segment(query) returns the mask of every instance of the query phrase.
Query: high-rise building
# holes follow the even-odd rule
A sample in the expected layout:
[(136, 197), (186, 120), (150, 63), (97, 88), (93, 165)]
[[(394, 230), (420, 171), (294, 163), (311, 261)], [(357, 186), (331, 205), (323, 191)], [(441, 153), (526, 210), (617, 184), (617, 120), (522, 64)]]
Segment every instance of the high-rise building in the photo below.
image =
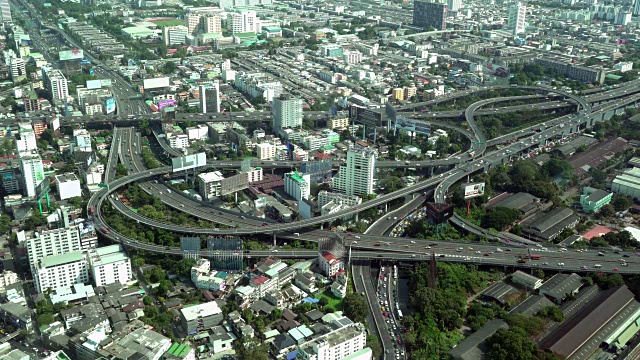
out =
[(131, 263), (129, 258), (120, 245), (112, 245), (93, 249), (88, 252), (87, 256), (89, 263), (90, 270), (96, 286), (102, 286), (115, 283), (125, 284), (131, 280), (133, 276), (131, 268)]
[(79, 250), (74, 252), (46, 257), (40, 260), (33, 269), (33, 276), (35, 283), (37, 292), (40, 293), (48, 289), (55, 289), (61, 287), (67, 287), (76, 284), (85, 284), (89, 282), (88, 265), (83, 253)]
[(187, 35), (189, 34), (189, 30), (187, 27), (180, 25), (176, 26), (168, 26), (163, 28), (163, 39), (166, 46), (170, 46), (180, 44), (184, 44), (186, 40)]
[(46, 257), (68, 253), (81, 250), (81, 242), (79, 229), (76, 225), (52, 230), (47, 230), (35, 233), (33, 238), (25, 239), (25, 245), (30, 265), (33, 269), (37, 265), (38, 261)]
[(366, 194), (373, 194), (374, 186), (374, 178), (377, 155), (376, 151), (372, 148), (355, 145), (349, 148), (347, 155), (347, 160), (346, 165), (341, 165), (338, 174), (332, 178), (334, 191), (348, 195), (355, 195), (360, 196)]
[(637, 16), (640, 15), (640, 0), (634, 0), (633, 3), (632, 14), (633, 16)]
[(208, 16), (204, 16), (201, 18), (202, 26), (202, 32), (205, 33), (222, 33), (221, 20), (220, 16), (214, 15), (210, 15)]
[(186, 15), (185, 19), (187, 24), (188, 32), (191, 35), (197, 35), (200, 29), (201, 19), (201, 15), (193, 13), (191, 14)]
[(510, 6), (508, 17), (508, 27), (512, 30), (514, 35), (524, 33), (525, 29), (526, 4), (518, 1)]
[(24, 60), (20, 58), (10, 58), (10, 65), (11, 79), (14, 83), (19, 82), (26, 79), (26, 68)]
[(206, 84), (200, 85), (200, 105), (202, 113), (218, 113), (221, 111), (220, 104), (220, 94), (219, 85), (217, 82), (212, 84)]
[(446, 21), (448, 9), (447, 3), (438, 2), (442, 0), (418, 0), (414, 2), (413, 19), (413, 25), (426, 28), (432, 27), (436, 30), (446, 30)]
[(27, 197), (32, 198), (36, 196), (36, 188), (44, 179), (44, 171), (41, 157), (35, 153), (25, 153), (21, 155), (20, 164), (22, 175), (24, 195)]
[(3, 23), (12, 22), (12, 20), (11, 9), (9, 0), (0, 0), (0, 16)]
[(302, 99), (293, 97), (289, 95), (281, 95), (280, 97), (274, 98), (272, 103), (273, 121), (273, 129), (296, 128), (300, 128), (302, 125), (303, 116), (302, 103)]
[(462, 0), (447, 0), (448, 11), (458, 11), (462, 6)]
[(257, 19), (255, 11), (250, 11), (242, 9), (232, 14), (232, 30), (233, 34), (250, 32), (257, 33)]
[(67, 80), (60, 70), (49, 67), (43, 67), (42, 72), (43, 78), (43, 82), (46, 88), (51, 92), (53, 100), (59, 100), (64, 101), (68, 96), (68, 87)]
[(30, 152), (37, 149), (36, 136), (30, 123), (25, 122), (18, 124), (18, 132), (20, 138), (16, 140), (16, 144), (18, 152), (21, 153)]
[(311, 183), (309, 174), (304, 174), (294, 171), (295, 172), (286, 173), (284, 179), (284, 188), (285, 192), (291, 196), (299, 202), (303, 199), (308, 199), (310, 193), (310, 189)]

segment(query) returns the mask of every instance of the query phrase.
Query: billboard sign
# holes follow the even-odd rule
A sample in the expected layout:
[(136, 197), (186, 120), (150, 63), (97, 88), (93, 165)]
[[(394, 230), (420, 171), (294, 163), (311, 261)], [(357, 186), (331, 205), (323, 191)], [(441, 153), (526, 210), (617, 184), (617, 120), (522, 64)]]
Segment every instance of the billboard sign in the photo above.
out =
[(147, 90), (158, 88), (168, 87), (169, 85), (169, 77), (157, 77), (159, 78), (154, 78), (144, 79), (143, 84), (144, 89)]
[(168, 106), (173, 107), (175, 106), (175, 101), (171, 99), (167, 99), (169, 100), (163, 100), (158, 102), (157, 105), (159, 110), (163, 110), (164, 108)]
[(102, 87), (101, 80), (87, 80), (86, 83), (86, 88), (89, 89), (99, 89)]
[(112, 96), (111, 98), (107, 98), (105, 101), (105, 108), (106, 114), (110, 114), (114, 112), (116, 109), (115, 99)]
[(410, 119), (401, 116), (397, 116), (395, 124), (395, 128), (401, 130), (414, 133), (419, 133), (429, 135), (430, 133), (430, 123), (422, 121)]
[(470, 183), (462, 184), (462, 189), (464, 192), (464, 199), (468, 199), (481, 196), (484, 195), (485, 189), (485, 184), (486, 183), (483, 182), (479, 183)]
[(172, 158), (172, 168), (174, 172), (182, 171), (204, 166), (206, 165), (206, 153), (196, 153), (198, 154), (193, 154), (177, 158)]
[(75, 49), (71, 50), (59, 51), (59, 57), (60, 61), (77, 60), (83, 60), (84, 58), (84, 54), (82, 49)]
[(100, 82), (101, 82), (101, 86), (104, 87), (111, 87), (112, 83), (111, 84), (111, 79), (101, 79)]

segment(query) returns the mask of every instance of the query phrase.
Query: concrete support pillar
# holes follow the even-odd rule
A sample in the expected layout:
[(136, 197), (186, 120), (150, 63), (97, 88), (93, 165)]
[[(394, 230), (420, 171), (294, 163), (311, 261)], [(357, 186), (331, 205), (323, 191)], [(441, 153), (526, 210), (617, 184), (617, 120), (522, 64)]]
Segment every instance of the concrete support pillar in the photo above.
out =
[(274, 231), (273, 236), (273, 246), (276, 247), (277, 239), (276, 233)]

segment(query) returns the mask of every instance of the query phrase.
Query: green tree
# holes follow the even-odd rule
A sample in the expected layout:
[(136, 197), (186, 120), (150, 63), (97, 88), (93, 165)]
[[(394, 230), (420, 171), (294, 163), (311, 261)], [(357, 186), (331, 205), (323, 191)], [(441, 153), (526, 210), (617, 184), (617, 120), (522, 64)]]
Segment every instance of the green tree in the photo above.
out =
[(485, 228), (493, 228), (497, 230), (501, 230), (512, 223), (517, 220), (520, 215), (520, 211), (517, 209), (513, 209), (502, 207), (496, 207), (489, 210), (482, 219), (482, 226)]
[(356, 322), (364, 323), (365, 320), (369, 312), (367, 304), (361, 297), (354, 293), (349, 293), (344, 299), (344, 315), (348, 317)]
[(623, 211), (630, 208), (633, 204), (633, 200), (629, 197), (624, 195), (620, 195), (616, 194), (613, 198), (612, 204), (615, 210), (618, 211)]
[(602, 206), (599, 211), (599, 215), (604, 218), (606, 218), (611, 217), (615, 215), (615, 210), (613, 206), (614, 205), (608, 204), (603, 206)]

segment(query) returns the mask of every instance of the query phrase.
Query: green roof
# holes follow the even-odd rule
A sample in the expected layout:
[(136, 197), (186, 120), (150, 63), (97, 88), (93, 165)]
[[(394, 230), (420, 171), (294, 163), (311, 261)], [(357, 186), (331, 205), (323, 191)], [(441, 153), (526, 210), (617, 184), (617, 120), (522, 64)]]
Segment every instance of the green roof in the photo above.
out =
[(176, 343), (173, 343), (172, 345), (167, 352), (168, 353), (174, 356), (182, 358), (184, 357), (189, 353), (191, 349), (188, 345)]
[(297, 182), (304, 182), (304, 179), (301, 174), (300, 174), (296, 171), (294, 172), (292, 172), (291, 175), (290, 175), (293, 180)]
[(607, 73), (606, 78), (614, 80), (619, 80), (623, 77), (618, 75), (612, 74), (608, 74)]
[(236, 37), (247, 38), (255, 38), (256, 36), (257, 35), (253, 32), (243, 32), (245, 33), (240, 33), (234, 34), (232, 35)]
[(323, 148), (325, 150), (331, 150), (335, 149), (335, 146), (331, 145), (328, 145)]
[(217, 277), (223, 279), (227, 278), (228, 277), (228, 273), (223, 271), (219, 272), (218, 271), (215, 275), (215, 277)]
[(41, 265), (44, 269), (44, 267), (52, 267), (74, 262), (79, 261), (84, 259), (83, 253), (80, 251), (75, 251), (69, 253), (58, 255), (44, 257), (41, 261)]
[(263, 27), (263, 30), (266, 30), (268, 32), (279, 32), (283, 30), (279, 27)]
[(220, 33), (207, 33), (199, 35), (201, 36), (203, 40), (212, 39), (221, 38), (222, 36), (222, 34)]
[(153, 31), (148, 28), (144, 27), (143, 27), (133, 26), (135, 27), (130, 27), (124, 28), (121, 30), (125, 33), (129, 35), (153, 35), (154, 33)]

